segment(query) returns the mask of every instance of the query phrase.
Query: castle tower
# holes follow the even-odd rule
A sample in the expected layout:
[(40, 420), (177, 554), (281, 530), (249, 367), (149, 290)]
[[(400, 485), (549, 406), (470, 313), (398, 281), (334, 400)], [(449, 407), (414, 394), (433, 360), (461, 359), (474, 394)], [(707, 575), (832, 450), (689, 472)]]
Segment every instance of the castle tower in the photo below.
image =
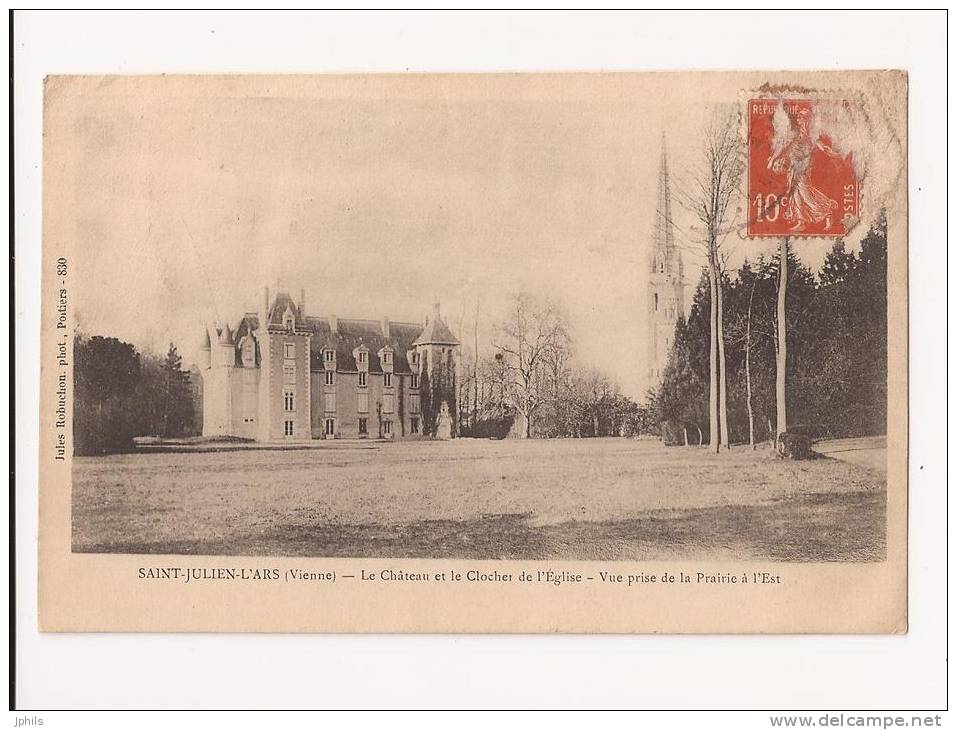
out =
[(431, 396), (430, 400), (436, 416), (436, 437), (440, 439), (455, 438), (457, 434), (455, 413), (457, 388), (457, 373), (460, 344), (441, 317), (439, 304), (435, 302), (431, 318), (427, 319), (422, 332), (413, 343), (419, 373), (427, 373)]
[(665, 139), (662, 134), (662, 140), (653, 246), (653, 250), (649, 260), (647, 384), (649, 388), (655, 387), (661, 382), (674, 338), (675, 328), (678, 318), (684, 314), (684, 287), (683, 266), (680, 253), (675, 243)]
[(257, 439), (265, 441), (292, 440), (307, 440), (311, 438), (312, 427), (310, 370), (312, 330), (306, 320), (304, 290), (300, 294), (298, 305), (287, 292), (278, 291), (272, 299), (268, 288), (264, 288), (257, 338), (260, 354), (258, 417)]

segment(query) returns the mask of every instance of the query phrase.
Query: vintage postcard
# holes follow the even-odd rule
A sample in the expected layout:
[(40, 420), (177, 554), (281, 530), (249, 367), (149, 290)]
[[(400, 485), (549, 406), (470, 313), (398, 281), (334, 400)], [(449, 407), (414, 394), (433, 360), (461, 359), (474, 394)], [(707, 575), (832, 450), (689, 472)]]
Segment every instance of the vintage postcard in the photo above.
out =
[(44, 91), (39, 617), (45, 631), (744, 633), (897, 633), (907, 631), (907, 76), (900, 71), (240, 76), (51, 76)]

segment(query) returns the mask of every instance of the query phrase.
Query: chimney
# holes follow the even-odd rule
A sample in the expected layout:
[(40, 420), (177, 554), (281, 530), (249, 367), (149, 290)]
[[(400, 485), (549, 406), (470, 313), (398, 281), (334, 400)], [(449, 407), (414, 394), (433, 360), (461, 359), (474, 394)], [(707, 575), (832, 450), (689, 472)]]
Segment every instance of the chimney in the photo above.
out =
[(381, 324), (383, 337), (388, 338), (390, 337), (390, 322), (388, 317), (383, 317)]
[(338, 317), (334, 314), (330, 314), (328, 318), (330, 327), (332, 334), (338, 334)]

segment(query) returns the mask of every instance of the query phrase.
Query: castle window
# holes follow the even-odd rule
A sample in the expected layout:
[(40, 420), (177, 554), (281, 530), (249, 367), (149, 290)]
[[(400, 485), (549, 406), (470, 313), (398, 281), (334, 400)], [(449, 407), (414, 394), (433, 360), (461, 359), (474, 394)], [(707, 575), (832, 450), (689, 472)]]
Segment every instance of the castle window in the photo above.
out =
[(366, 435), (368, 432), (368, 428), (367, 426), (368, 422), (368, 418), (358, 418), (358, 433), (361, 435)]
[(289, 363), (283, 364), (283, 381), (286, 383), (296, 383), (296, 368), (295, 364)]
[(387, 436), (391, 435), (392, 431), (392, 421), (388, 420), (382, 422), (383, 435)]
[(416, 374), (412, 374), (410, 381), (410, 387), (414, 389), (419, 388), (419, 376)]
[(295, 343), (284, 343), (284, 358), (291, 359), (295, 358)]
[(392, 413), (394, 410), (394, 396), (390, 394), (385, 394), (387, 395), (383, 395), (382, 404), (382, 413)]
[(326, 362), (333, 362), (335, 358), (335, 351), (332, 349), (325, 349), (324, 352), (324, 358)]
[(357, 394), (357, 413), (369, 413), (369, 396), (368, 392), (361, 392)]
[(286, 411), (294, 411), (294, 391), (288, 390), (284, 392), (284, 407)]
[(410, 409), (411, 413), (419, 413), (420, 407), (420, 399), (418, 394), (410, 396)]
[(410, 417), (410, 432), (413, 434), (419, 434), (419, 417)]
[(363, 387), (367, 385), (367, 372), (358, 372), (358, 385)]
[(383, 376), (384, 381), (383, 383), (384, 387), (392, 387), (392, 373), (384, 373)]
[(331, 418), (327, 418), (325, 421), (325, 435), (329, 436), (333, 436), (335, 433), (335, 419)]
[(659, 305), (659, 297), (658, 293), (654, 293), (654, 305), (655, 311), (658, 311)]
[(294, 421), (290, 420), (286, 420), (284, 423), (284, 436), (294, 436)]
[(335, 372), (330, 370), (325, 371), (325, 385), (330, 386), (335, 385)]

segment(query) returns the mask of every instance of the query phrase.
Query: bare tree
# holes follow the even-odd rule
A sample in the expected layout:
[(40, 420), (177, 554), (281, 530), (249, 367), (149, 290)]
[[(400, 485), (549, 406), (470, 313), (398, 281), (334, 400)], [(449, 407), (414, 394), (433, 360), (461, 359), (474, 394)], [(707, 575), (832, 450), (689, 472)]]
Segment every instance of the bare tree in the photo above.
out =
[(602, 414), (607, 414), (619, 393), (617, 388), (609, 378), (594, 368), (590, 368), (575, 378), (574, 390), (582, 418), (591, 421), (594, 436), (600, 436), (600, 418)]
[(729, 232), (729, 220), (733, 214), (732, 204), (738, 195), (744, 170), (743, 156), (734, 115), (715, 117), (705, 130), (701, 170), (686, 191), (679, 190), (678, 196), (684, 207), (695, 216), (702, 226), (703, 236), (701, 243), (705, 256), (710, 292), (710, 383), (709, 387), (710, 447), (717, 454), (722, 446), (729, 447), (727, 408), (727, 388), (723, 300), (723, 260), (722, 243)]
[(754, 449), (755, 420), (753, 404), (753, 393), (751, 373), (751, 355), (753, 334), (754, 308), (754, 298), (757, 285), (760, 278), (760, 272), (753, 272), (747, 264), (741, 271), (748, 271), (748, 277), (743, 277), (739, 280), (743, 283), (750, 277), (750, 293), (747, 308), (744, 313), (739, 313), (729, 322), (728, 333), (728, 342), (743, 347), (746, 400), (748, 419), (749, 446)]
[(497, 327), (495, 347), (508, 374), (509, 400), (516, 413), (522, 417), (522, 438), (528, 438), (531, 434), (532, 420), (536, 412), (550, 397), (550, 363), (554, 362), (558, 353), (569, 349), (569, 340), (565, 315), (552, 301), (537, 301), (527, 294), (519, 293), (513, 297), (509, 317)]
[(776, 382), (776, 408), (777, 424), (776, 433), (779, 438), (787, 429), (786, 380), (787, 346), (786, 319), (786, 294), (788, 274), (788, 253), (789, 241), (787, 237), (782, 237), (780, 244), (778, 288), (777, 297)]
[(751, 373), (750, 365), (751, 359), (751, 333), (753, 302), (756, 285), (759, 277), (755, 276), (752, 283), (747, 312), (745, 340), (745, 368), (746, 390), (747, 407), (749, 428), (749, 445), (752, 450), (755, 449), (754, 432), (754, 420), (752, 390)]

